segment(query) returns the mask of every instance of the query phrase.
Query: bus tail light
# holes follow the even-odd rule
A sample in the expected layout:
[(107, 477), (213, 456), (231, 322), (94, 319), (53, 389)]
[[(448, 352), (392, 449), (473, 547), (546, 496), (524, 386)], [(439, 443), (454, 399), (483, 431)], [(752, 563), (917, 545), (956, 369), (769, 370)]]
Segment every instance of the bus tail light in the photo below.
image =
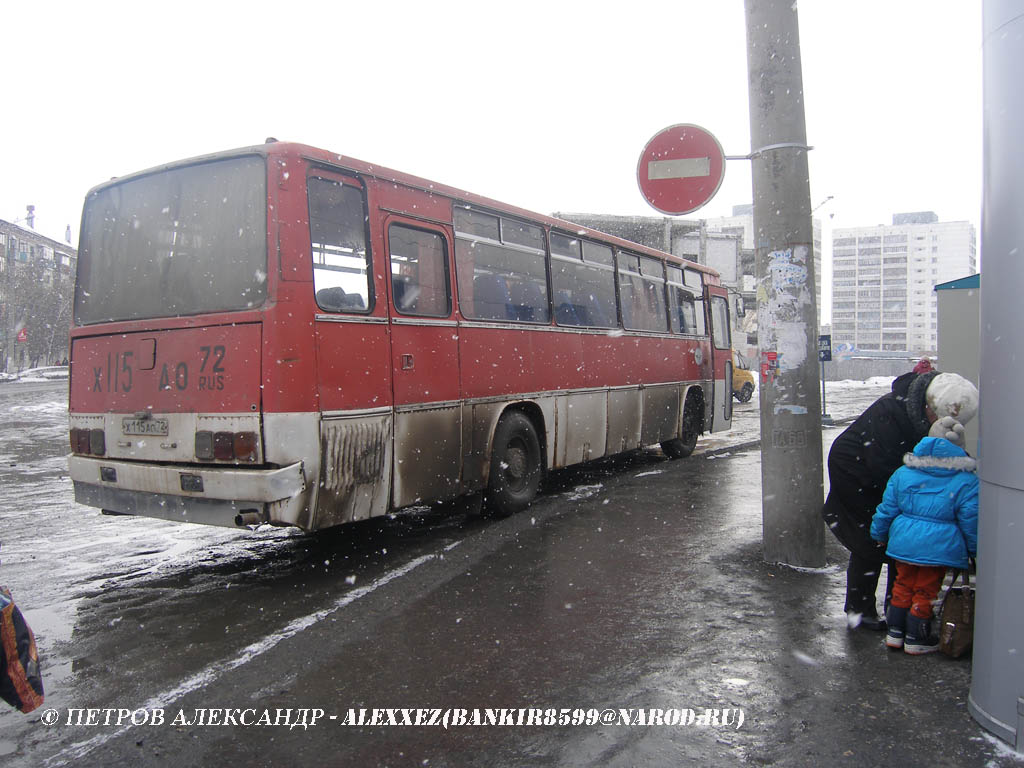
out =
[(74, 453), (89, 455), (105, 456), (105, 434), (103, 429), (92, 429), (72, 428), (70, 431), (70, 440), (71, 448)]
[(233, 449), (233, 435), (229, 432), (215, 432), (213, 438), (213, 446), (214, 458), (217, 460), (230, 460), (234, 458)]
[(241, 461), (255, 462), (257, 458), (257, 436), (255, 432), (240, 432), (234, 434), (234, 438), (233, 449), (235, 458)]
[(88, 430), (76, 428), (70, 429), (70, 442), (72, 452), (82, 454), (89, 454), (89, 437)]
[(222, 432), (198, 431), (195, 436), (195, 455), (198, 460), (209, 461), (230, 461), (235, 460), (249, 462), (256, 462), (258, 455), (258, 437), (256, 432)]

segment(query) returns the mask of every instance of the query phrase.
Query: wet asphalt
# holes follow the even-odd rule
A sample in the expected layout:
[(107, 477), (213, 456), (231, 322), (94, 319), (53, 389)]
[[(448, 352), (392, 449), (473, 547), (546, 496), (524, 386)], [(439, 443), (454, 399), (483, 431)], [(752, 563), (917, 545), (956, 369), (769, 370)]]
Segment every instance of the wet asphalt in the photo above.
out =
[[(0, 390), (2, 539), (0, 583), (9, 583), (36, 629), (46, 662), (47, 702), (61, 717), (55, 726), (9, 711), (0, 712), (0, 759), (6, 765), (424, 765), (443, 766), (820, 765), (1007, 766), (1023, 764), (983, 732), (966, 712), (971, 660), (908, 656), (886, 650), (878, 633), (847, 629), (842, 609), (845, 551), (827, 536), (828, 567), (806, 572), (762, 562), (759, 452), (707, 441), (711, 451), (674, 463), (649, 450), (552, 474), (534, 507), (509, 519), (481, 519), (443, 508), (423, 508), (313, 536), (286, 531), (233, 531), (102, 516), (70, 502), (70, 485), (61, 469), (65, 424), (58, 413), (61, 391), (46, 384), (33, 392)], [(314, 727), (199, 724), (196, 711), (249, 711), (253, 723), (263, 711), (323, 710)], [(567, 711), (568, 724), (454, 725), (452, 710), (509, 710), (513, 723), (520, 710)], [(449, 726), (348, 724), (361, 708), (448, 710)], [(90, 709), (164, 710), (164, 725), (67, 725), (68, 712)], [(607, 710), (633, 717), (633, 723), (587, 724), (586, 719)], [(686, 724), (685, 719), (725, 709), (729, 725)], [(639, 725), (636, 712), (656, 710), (683, 723)], [(825, 448), (839, 429), (825, 430)]]

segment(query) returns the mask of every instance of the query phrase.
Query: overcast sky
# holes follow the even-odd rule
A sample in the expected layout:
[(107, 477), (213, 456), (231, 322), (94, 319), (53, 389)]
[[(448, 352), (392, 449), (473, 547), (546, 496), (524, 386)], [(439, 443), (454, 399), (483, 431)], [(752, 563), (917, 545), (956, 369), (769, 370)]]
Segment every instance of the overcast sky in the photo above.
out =
[[(207, 152), (259, 143), (268, 136), (308, 143), (543, 212), (559, 211), (659, 215), (647, 206), (636, 187), (636, 164), (645, 142), (662, 127), (681, 122), (698, 123), (716, 135), (728, 155), (750, 151), (744, 15), (742, 0), (632, 0), (620, 3), (566, 2), (305, 2), (55, 2), (6, 2), (0, 58), (3, 85), (0, 219), (24, 219), (26, 203), (36, 205), (37, 230), (60, 239), (70, 223), (76, 246), (82, 199), (91, 186), (118, 175)], [(833, 196), (818, 212), (828, 240), (832, 227), (890, 223), (893, 211), (934, 210), (942, 220), (981, 220), (981, 3), (966, 0), (800, 0), (799, 9), (813, 206)], [(733, 205), (751, 200), (749, 161), (730, 161), (718, 196), (691, 218), (729, 215)]]

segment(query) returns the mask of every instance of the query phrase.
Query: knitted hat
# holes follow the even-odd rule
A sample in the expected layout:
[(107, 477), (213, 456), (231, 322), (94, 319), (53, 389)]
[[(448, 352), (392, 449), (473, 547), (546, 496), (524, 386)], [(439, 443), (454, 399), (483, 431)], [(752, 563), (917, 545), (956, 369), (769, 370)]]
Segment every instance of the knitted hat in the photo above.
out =
[(979, 397), (977, 388), (968, 380), (956, 373), (939, 373), (928, 385), (926, 392), (926, 403), (940, 419), (946, 416), (951, 416), (962, 424), (966, 424), (976, 414), (978, 407)]
[(929, 436), (943, 438), (951, 442), (961, 448), (965, 448), (965, 431), (963, 425), (950, 416), (944, 416), (936, 420), (932, 425), (929, 431)]

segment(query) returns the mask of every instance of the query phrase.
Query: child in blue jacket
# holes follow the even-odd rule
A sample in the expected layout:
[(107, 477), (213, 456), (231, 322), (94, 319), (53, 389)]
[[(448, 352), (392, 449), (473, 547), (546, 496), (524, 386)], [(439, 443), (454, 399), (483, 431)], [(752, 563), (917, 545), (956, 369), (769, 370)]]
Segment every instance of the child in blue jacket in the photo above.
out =
[[(885, 645), (914, 655), (934, 652), (938, 647), (938, 639), (931, 635), (932, 603), (937, 597), (948, 567), (967, 569), (977, 549), (978, 483), (975, 461), (960, 447), (946, 438), (929, 436), (922, 439), (911, 454), (905, 454), (904, 463), (889, 479), (883, 498), (873, 517), (870, 532), (872, 538), (888, 545), (885, 553), (896, 561), (897, 575), (887, 616), (888, 628)], [(962, 432), (948, 434), (957, 439)]]

